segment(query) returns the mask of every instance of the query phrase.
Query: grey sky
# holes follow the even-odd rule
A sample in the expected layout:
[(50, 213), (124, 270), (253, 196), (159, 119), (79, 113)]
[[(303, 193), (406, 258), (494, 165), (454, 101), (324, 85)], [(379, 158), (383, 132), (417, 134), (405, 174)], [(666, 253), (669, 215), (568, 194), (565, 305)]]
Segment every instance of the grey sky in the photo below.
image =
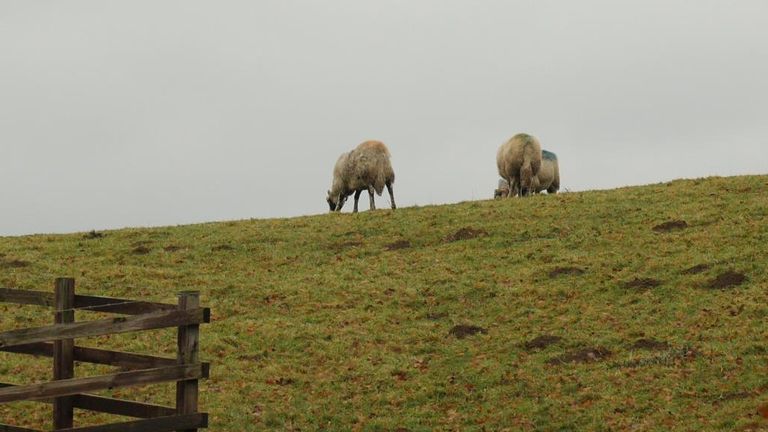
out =
[[(325, 194), (337, 156), (367, 139), (381, 139), (391, 148), (396, 175), (395, 194), (399, 207), (491, 198), (496, 183), (495, 152), (499, 145), (518, 131), (532, 133), (561, 158), (562, 186), (572, 191), (658, 182), (676, 178), (768, 172), (768, 3), (764, 0), (521, 1), (461, 0), (191, 1), (56, 1), (0, 1), (0, 235), (178, 224), (216, 220), (291, 216), (326, 212)], [(377, 200), (386, 208), (386, 196)]]

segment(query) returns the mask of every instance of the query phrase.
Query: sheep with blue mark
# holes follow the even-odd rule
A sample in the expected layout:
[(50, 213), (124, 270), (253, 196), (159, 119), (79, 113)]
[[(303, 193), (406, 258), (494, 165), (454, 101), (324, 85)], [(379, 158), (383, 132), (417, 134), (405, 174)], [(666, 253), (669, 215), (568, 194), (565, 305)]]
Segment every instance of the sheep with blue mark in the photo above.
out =
[[(519, 185), (520, 196), (526, 196), (534, 192), (538, 186), (537, 181), (537, 176), (541, 166), (542, 160), (542, 155), (541, 146), (538, 140), (534, 136), (522, 133), (514, 136), (500, 147), (497, 153), (497, 166), (499, 175), (509, 183), (514, 188), (515, 185)], [(514, 196), (512, 193), (508, 196)]]

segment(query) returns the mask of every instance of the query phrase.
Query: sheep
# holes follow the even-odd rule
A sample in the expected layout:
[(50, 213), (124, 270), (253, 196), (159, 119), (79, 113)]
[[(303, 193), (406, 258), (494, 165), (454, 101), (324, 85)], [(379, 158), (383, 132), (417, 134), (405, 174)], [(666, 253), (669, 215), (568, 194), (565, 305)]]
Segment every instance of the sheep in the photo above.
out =
[(499, 198), (504, 198), (510, 195), (510, 186), (506, 179), (500, 178), (498, 182), (498, 188), (494, 190), (494, 199)]
[[(542, 153), (539, 141), (533, 136), (526, 134), (517, 134), (499, 148), (497, 155), (497, 165), (499, 175), (506, 180), (513, 186), (520, 185), (520, 195), (524, 196), (528, 195), (538, 187), (537, 182), (537, 175), (541, 166)], [(510, 197), (515, 195), (509, 194)]]
[[(559, 191), (560, 184), (559, 165), (557, 157), (555, 153), (546, 150), (542, 150), (542, 164), (534, 182), (536, 186), (532, 193), (540, 193), (546, 189), (548, 194), (553, 194)], [(506, 181), (500, 178), (499, 187), (496, 192), (497, 196), (504, 197), (508, 195), (510, 190), (512, 191), (512, 196), (516, 196), (519, 192), (519, 186), (516, 182), (511, 188), (507, 186), (507, 190), (503, 190), (501, 184)]]
[(535, 192), (539, 193), (546, 189), (548, 194), (553, 194), (559, 191), (560, 183), (559, 165), (556, 153), (542, 150), (542, 164), (538, 174), (538, 185)]
[(327, 201), (331, 212), (341, 210), (347, 198), (354, 192), (354, 213), (358, 212), (358, 199), (363, 190), (367, 190), (370, 198), (370, 209), (375, 211), (374, 191), (381, 197), (385, 185), (390, 195), (392, 210), (396, 209), (393, 191), (393, 186), (395, 175), (390, 162), (390, 153), (388, 149), (381, 141), (365, 141), (351, 151), (341, 155), (336, 162), (334, 169), (332, 186), (327, 195)]

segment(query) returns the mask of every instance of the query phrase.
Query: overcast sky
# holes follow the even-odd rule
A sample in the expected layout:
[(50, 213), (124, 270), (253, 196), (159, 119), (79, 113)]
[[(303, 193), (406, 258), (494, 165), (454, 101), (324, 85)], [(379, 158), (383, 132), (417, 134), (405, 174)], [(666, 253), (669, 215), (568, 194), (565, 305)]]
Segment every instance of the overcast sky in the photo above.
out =
[[(496, 148), (517, 132), (530, 132), (561, 159), (562, 188), (575, 191), (643, 184), (690, 177), (768, 173), (768, 1), (762, 0), (557, 0), (443, 0), (75, 1), (0, 0), (0, 235), (164, 225), (249, 218), (284, 217), (327, 212), (325, 197), (337, 157), (366, 139), (379, 139), (389, 146), (396, 175), (395, 197), (400, 207), (490, 198), (496, 185)], [(376, 202), (388, 208), (386, 194)]]

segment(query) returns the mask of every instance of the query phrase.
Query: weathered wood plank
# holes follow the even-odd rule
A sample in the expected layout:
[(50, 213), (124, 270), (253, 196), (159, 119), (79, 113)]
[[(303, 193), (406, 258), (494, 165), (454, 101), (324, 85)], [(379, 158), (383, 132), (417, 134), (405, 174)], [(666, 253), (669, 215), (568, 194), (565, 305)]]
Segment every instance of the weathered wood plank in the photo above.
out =
[[(74, 361), (114, 366), (129, 370), (146, 369), (158, 367), (172, 366), (177, 364), (176, 359), (139, 354), (85, 347), (74, 346)], [(0, 348), (0, 352), (8, 352), (47, 357), (52, 357), (53, 349), (53, 343), (40, 342), (42, 343), (37, 343)]]
[(0, 424), (0, 432), (43, 432), (38, 430), (8, 425), (4, 424)]
[(2, 424), (0, 424), (0, 432), (43, 432), (38, 430), (8, 425)]
[(53, 343), (35, 343), (33, 344), (15, 345), (13, 346), (0, 348), (0, 352), (5, 352), (25, 354), (36, 355), (34, 356), (53, 357)]
[[(71, 278), (57, 278), (55, 282), (55, 324), (67, 324), (75, 322), (75, 314), (73, 310), (75, 293), (75, 281)], [(53, 380), (66, 380), (74, 377), (74, 339), (63, 339), (53, 342)], [(55, 398), (53, 405), (53, 425), (55, 429), (68, 428), (73, 426), (74, 415), (73, 400), (69, 395)]]
[(173, 310), (128, 317), (122, 317), (69, 324), (58, 324), (50, 326), (14, 330), (0, 333), (0, 348), (17, 345), (65, 339), (87, 337), (138, 331), (193, 324), (197, 324), (210, 321), (210, 312), (208, 308), (199, 308), (187, 311)]
[[(72, 396), (74, 408), (94, 411), (109, 414), (140, 418), (150, 418), (176, 415), (176, 408), (153, 404), (117, 399), (88, 394), (78, 394)], [(36, 402), (52, 404), (55, 400), (51, 398), (47, 398), (33, 401)], [(0, 388), (13, 387), (17, 387), (17, 385), (4, 383), (0, 383)]]
[[(192, 324), (178, 327), (178, 343), (177, 360), (178, 364), (194, 364), (199, 362), (199, 324)], [(198, 380), (177, 381), (176, 414), (192, 414), (197, 412), (198, 408)], [(180, 311), (193, 310), (199, 308), (199, 292), (195, 291), (187, 291), (179, 294), (178, 307)], [(179, 429), (179, 432), (197, 432), (196, 428), (190, 429)]]
[(136, 301), (125, 299), (83, 295), (75, 295), (75, 308), (91, 311), (132, 315), (136, 315), (148, 313), (172, 310), (177, 309), (176, 305), (151, 302)]
[(107, 425), (93, 426), (65, 429), (59, 429), (53, 432), (171, 432), (182, 429), (197, 428), (208, 428), (208, 417), (207, 413), (195, 413), (197, 414), (180, 415), (127, 422)]
[(37, 291), (8, 288), (0, 288), (0, 302), (19, 304), (34, 305), (50, 307), (54, 307), (54, 296), (52, 292)]
[(176, 415), (176, 410), (172, 407), (104, 397), (86, 394), (74, 395), (74, 404), (75, 408), (122, 416), (141, 418), (151, 418), (171, 416)]
[(135, 386), (172, 381), (207, 378), (209, 369), (204, 364), (189, 364), (169, 367), (127, 372), (83, 378), (76, 378), (29, 385), (0, 388), (0, 403), (4, 403), (25, 400), (37, 400), (101, 390), (130, 386)]

